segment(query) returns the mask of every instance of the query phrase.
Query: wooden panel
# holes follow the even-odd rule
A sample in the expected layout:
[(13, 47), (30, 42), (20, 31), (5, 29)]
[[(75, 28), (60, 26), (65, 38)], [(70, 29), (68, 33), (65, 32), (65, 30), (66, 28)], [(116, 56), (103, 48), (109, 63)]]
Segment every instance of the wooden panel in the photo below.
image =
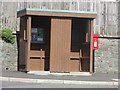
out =
[[(79, 59), (77, 60), (82, 59), (89, 59), (90, 58), (89, 55), (84, 56), (84, 53), (81, 53), (81, 56), (79, 52), (71, 52), (70, 54), (70, 58), (73, 59)], [(88, 51), (87, 50), (85, 54), (90, 52)], [(83, 54), (83, 55), (82, 56), (82, 54)]]
[(31, 50), (30, 53), (30, 57), (45, 57), (45, 51), (39, 51)]
[[(43, 66), (38, 66), (40, 69), (40, 67), (44, 67), (45, 72), (46, 71), (49, 71), (49, 62), (50, 58), (49, 60), (50, 54), (50, 33), (51, 21), (51, 17), (39, 16), (32, 16), (32, 20), (31, 24), (32, 28), (43, 28), (44, 30), (44, 43), (31, 43), (31, 48), (29, 49), (31, 49), (30, 53), (30, 57), (34, 57), (39, 58), (40, 62), (43, 63), (41, 62), (40, 58), (44, 59), (44, 61), (45, 59), (44, 64), (40, 64)], [(42, 68), (39, 70), (44, 70)], [(38, 62), (39, 64), (39, 61)]]
[(93, 43), (93, 33), (94, 27), (93, 29), (94, 21), (95, 20), (91, 20), (91, 24), (90, 35), (91, 36), (90, 39), (90, 72), (93, 72), (93, 47), (92, 49)]
[(89, 68), (90, 64), (90, 58), (82, 58), (81, 63), (81, 70), (84, 72), (90, 72), (90, 66)]
[(78, 60), (70, 60), (70, 71), (73, 72), (79, 72), (80, 70), (80, 61)]
[[(18, 55), (19, 59), (18, 63), (19, 65), (18, 66), (22, 65), (26, 65), (26, 59), (27, 61), (26, 56), (26, 40), (25, 42), (23, 36), (24, 38), (23, 34), (24, 36), (24, 30), (26, 30), (26, 26), (28, 26), (26, 24), (27, 20), (26, 22), (26, 17), (21, 17), (20, 20), (20, 32), (19, 45), (19, 57)], [(20, 68), (19, 67), (19, 69), (20, 69)]]
[(78, 52), (71, 52), (70, 54), (70, 58), (80, 58), (80, 53)]
[(39, 59), (30, 59), (29, 69), (32, 70), (40, 70), (44, 71), (44, 61), (46, 60), (42, 59), (41, 60)]
[(50, 71), (64, 72), (68, 72), (69, 71), (69, 67), (70, 53), (70, 49), (71, 33), (71, 21), (70, 19), (56, 18), (52, 18), (51, 29), (51, 43), (50, 47), (51, 45), (50, 50), (51, 50), (50, 53)]
[(27, 56), (26, 54), (27, 59), (27, 63), (26, 70), (29, 71), (31, 70), (30, 64), (31, 66), (30, 57), (30, 44), (31, 32), (31, 16), (28, 16), (27, 19), (27, 47), (26, 52)]
[[(45, 51), (42, 51), (42, 47), (41, 50), (39, 51), (35, 50), (37, 51), (33, 50), (31, 52), (31, 40), (30, 42), (31, 34), (31, 28), (32, 24), (31, 21), (31, 17), (28, 17), (27, 22), (27, 39), (28, 37), (27, 42), (27, 71), (34, 70), (44, 70), (44, 67), (45, 59), (42, 59), (43, 55), (45, 58)], [(40, 57), (38, 60), (37, 57)], [(31, 59), (31, 57), (33, 58), (35, 59)]]
[[(88, 56), (83, 56), (83, 55), (82, 51), (80, 55), (80, 52), (71, 52), (70, 57), (71, 61), (70, 62), (70, 71), (75, 71), (73, 72), (78, 71), (89, 71), (89, 63), (90, 57)], [(86, 52), (87, 52), (87, 51), (86, 50)]]
[(25, 65), (26, 63), (26, 52), (25, 54), (26, 50), (25, 52), (26, 47), (26, 43), (24, 42), (20, 42), (19, 55), (19, 62), (20, 66), (21, 64)]
[(82, 49), (82, 53), (83, 57), (90, 57), (90, 43), (83, 43)]
[[(71, 57), (70, 55), (71, 61), (70, 60), (71, 64), (71, 70), (78, 71), (82, 70), (83, 71), (88, 71), (89, 69), (90, 61), (89, 63), (90, 59), (90, 43), (86, 43), (86, 35), (87, 32), (89, 37), (90, 36), (88, 32), (90, 31), (90, 27), (87, 25), (89, 25), (89, 21), (90, 19), (74, 18), (72, 20), (72, 32), (71, 36), (72, 34), (71, 41)], [(87, 40), (87, 41), (91, 41), (89, 40)], [(80, 53), (81, 50), (81, 55)], [(80, 67), (82, 68), (77, 68)]]

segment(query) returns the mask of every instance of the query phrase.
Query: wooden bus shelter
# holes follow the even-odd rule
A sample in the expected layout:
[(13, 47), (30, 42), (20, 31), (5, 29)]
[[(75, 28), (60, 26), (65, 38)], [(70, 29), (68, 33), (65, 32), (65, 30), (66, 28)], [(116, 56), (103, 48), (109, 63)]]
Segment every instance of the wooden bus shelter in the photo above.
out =
[(61, 72), (93, 72), (93, 51), (92, 47), (93, 41), (93, 35), (94, 19), (96, 16), (96, 12), (75, 11), (63, 10), (50, 10), (48, 9), (46, 10), (34, 8), (26, 8), (22, 10), (17, 12), (17, 16), (20, 17), (20, 28), (19, 49), (19, 70), (32, 71), (40, 71)]

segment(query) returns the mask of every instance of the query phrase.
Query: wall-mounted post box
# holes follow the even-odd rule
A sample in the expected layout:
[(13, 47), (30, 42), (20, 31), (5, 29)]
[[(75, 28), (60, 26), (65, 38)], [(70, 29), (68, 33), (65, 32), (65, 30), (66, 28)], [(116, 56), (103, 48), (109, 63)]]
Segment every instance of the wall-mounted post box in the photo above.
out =
[(99, 39), (98, 41), (99, 34), (93, 34), (93, 50), (97, 50), (98, 48), (98, 43)]

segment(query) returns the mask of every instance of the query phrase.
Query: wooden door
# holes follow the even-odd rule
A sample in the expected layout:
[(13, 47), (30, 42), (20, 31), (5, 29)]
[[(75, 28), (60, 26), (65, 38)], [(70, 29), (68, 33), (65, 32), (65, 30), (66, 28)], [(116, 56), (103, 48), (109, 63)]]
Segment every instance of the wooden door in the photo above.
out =
[(60, 18), (52, 18), (51, 23), (51, 36), (50, 40), (51, 38), (50, 42), (51, 40), (50, 45), (50, 71), (59, 72), (69, 72), (69, 66), (70, 56), (70, 52), (71, 36), (71, 21), (70, 19)]

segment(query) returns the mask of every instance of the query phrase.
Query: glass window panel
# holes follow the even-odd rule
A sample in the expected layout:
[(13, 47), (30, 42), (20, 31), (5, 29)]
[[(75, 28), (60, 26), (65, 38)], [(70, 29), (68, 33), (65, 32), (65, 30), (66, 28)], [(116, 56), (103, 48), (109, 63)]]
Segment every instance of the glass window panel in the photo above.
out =
[(31, 42), (37, 42), (35, 43), (39, 42), (37, 43), (44, 42), (44, 32), (43, 28), (32, 28), (31, 33)]

